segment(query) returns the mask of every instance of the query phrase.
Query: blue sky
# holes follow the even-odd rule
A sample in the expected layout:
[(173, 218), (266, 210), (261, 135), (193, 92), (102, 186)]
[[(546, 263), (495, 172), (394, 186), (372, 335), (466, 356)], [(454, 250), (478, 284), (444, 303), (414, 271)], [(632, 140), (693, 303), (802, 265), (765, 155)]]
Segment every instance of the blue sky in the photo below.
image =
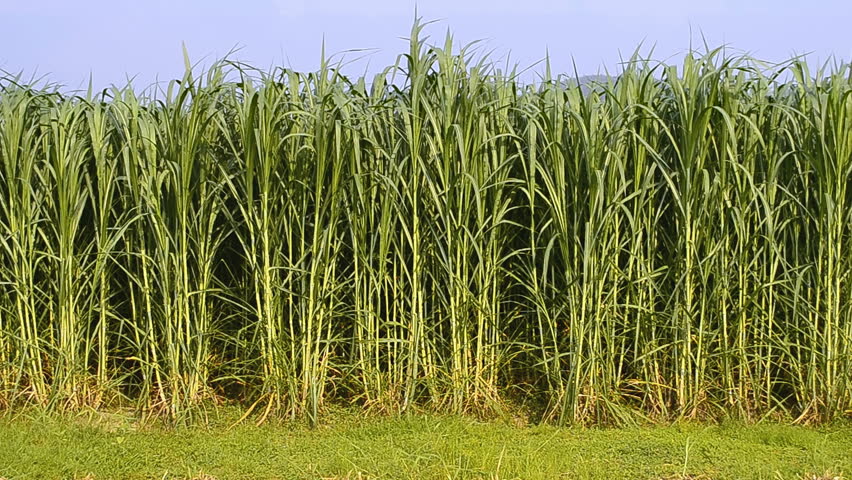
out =
[[(73, 89), (85, 85), (91, 73), (98, 87), (124, 82), (127, 75), (135, 76), (137, 85), (178, 77), (184, 67), (181, 45), (184, 41), (193, 61), (210, 61), (240, 47), (235, 57), (261, 67), (287, 65), (304, 71), (317, 67), (323, 38), (330, 53), (353, 49), (375, 49), (371, 54), (348, 67), (352, 74), (387, 66), (404, 50), (416, 6), (424, 20), (439, 20), (426, 31), (439, 43), (448, 28), (460, 44), (477, 40), (498, 59), (529, 66), (549, 53), (554, 70), (571, 73), (575, 63), (581, 74), (593, 74), (605, 68), (616, 71), (619, 54), (628, 55), (641, 43), (655, 47), (655, 59), (677, 59), (692, 45), (700, 46), (702, 33), (712, 47), (723, 44), (770, 61), (780, 61), (795, 54), (810, 53), (814, 64), (832, 55), (844, 60), (852, 59), (852, 43), (848, 34), (852, 20), (852, 2), (836, 0), (703, 0), (699, 2), (662, 0), (439, 0), (417, 2), (404, 0), (137, 0), (0, 0), (0, 70), (44, 75)], [(356, 58), (364, 54), (349, 53), (347, 58)]]

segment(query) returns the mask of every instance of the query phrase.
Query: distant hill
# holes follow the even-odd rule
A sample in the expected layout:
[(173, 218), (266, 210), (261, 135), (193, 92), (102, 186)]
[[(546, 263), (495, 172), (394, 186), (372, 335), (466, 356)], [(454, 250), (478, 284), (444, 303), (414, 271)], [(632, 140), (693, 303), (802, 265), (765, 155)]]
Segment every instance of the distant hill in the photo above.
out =
[(606, 75), (584, 75), (577, 78), (565, 78), (564, 83), (565, 87), (575, 87), (579, 82), (582, 92), (585, 94), (589, 93), (592, 84), (601, 83), (607, 83), (610, 78)]

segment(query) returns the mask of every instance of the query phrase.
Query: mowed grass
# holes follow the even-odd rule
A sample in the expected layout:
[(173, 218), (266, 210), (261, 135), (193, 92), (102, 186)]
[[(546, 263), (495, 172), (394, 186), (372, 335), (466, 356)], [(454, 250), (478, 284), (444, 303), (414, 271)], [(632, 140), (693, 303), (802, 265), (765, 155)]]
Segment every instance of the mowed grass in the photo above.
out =
[(852, 471), (852, 428), (847, 424), (815, 428), (774, 424), (745, 425), (740, 423), (692, 424), (621, 429), (588, 429), (545, 426), (521, 427), (495, 422), (481, 423), (465, 417), (414, 416), (383, 418), (336, 415), (315, 430), (296, 424), (266, 424), (259, 427), (251, 423), (228, 428), (231, 418), (212, 421), (213, 426), (174, 429), (141, 425), (129, 417), (98, 414), (96, 418), (37, 416), (0, 419), (0, 478), (11, 480), (34, 479), (176, 479), (407, 478), (430, 479), (494, 478), (661, 479), (781, 479), (844, 478), (842, 473)]

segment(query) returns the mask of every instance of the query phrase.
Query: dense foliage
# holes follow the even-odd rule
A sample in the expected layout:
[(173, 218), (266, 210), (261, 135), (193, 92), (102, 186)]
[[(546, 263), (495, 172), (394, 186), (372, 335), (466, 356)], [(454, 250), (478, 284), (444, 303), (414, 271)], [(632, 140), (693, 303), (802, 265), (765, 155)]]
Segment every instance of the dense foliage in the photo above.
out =
[(320, 71), (304, 74), (285, 69), (264, 73), (224, 60), (199, 77), (190, 72), (164, 90), (138, 93), (129, 87), (75, 97), (6, 80), (0, 93), (0, 406), (35, 404), (64, 409), (118, 402), (178, 417), (210, 399), (232, 399), (261, 412), (316, 419), (324, 402), (343, 401), (392, 412), (421, 407), (458, 412), (498, 409), (508, 400), (538, 404), (545, 421), (622, 423), (640, 415), (656, 418), (703, 415), (758, 416), (775, 412), (815, 421), (842, 416), (852, 410), (851, 172), (852, 160), (852, 72), (847, 64), (811, 73), (801, 59), (772, 67), (718, 50), (687, 55), (680, 68), (634, 57), (615, 78), (584, 87), (558, 76), (527, 85), (467, 51), (426, 45), (414, 26), (409, 54), (371, 81), (345, 78), (324, 59)]

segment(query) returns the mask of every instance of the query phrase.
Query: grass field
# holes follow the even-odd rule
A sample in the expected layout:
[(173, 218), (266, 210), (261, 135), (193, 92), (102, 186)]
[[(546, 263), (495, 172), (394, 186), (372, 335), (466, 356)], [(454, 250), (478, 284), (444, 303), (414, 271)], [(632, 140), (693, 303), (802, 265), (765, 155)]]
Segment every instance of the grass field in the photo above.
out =
[(675, 65), (633, 55), (617, 74), (584, 86), (544, 65), (541, 79), (527, 84), (468, 46), (429, 43), (419, 22), (412, 28), (409, 51), (374, 78), (349, 78), (325, 55), (316, 72), (262, 71), (225, 59), (200, 72), (186, 57), (186, 76), (148, 90), (129, 86), (71, 94), (15, 77), (0, 77), (0, 479), (213, 479), (298, 478), (832, 479), (852, 469), (852, 65), (835, 62), (813, 71), (805, 58), (772, 65), (719, 48), (689, 53)]
[(139, 416), (158, 416), (179, 424), (193, 424), (209, 403), (235, 404), (254, 414), (319, 424), (329, 405), (357, 406), (371, 414), (437, 413), (501, 416), (510, 404), (535, 413), (535, 424), (625, 426), (656, 421), (739, 419), (812, 424), (850, 418), (852, 402), (852, 66), (837, 62), (815, 70), (802, 58), (772, 65), (722, 48), (690, 53), (671, 65), (634, 55), (610, 78), (584, 86), (543, 66), (542, 78), (529, 84), (467, 46), (427, 41), (423, 23), (414, 23), (408, 51), (375, 78), (349, 78), (325, 55), (315, 72), (263, 71), (226, 59), (201, 72), (186, 58), (186, 76), (148, 90), (129, 86), (72, 94), (9, 77), (0, 79), (0, 410), (13, 413), (32, 407), (67, 413), (132, 408)]
[(559, 428), (548, 426), (521, 427), (492, 422), (482, 424), (465, 417), (415, 416), (388, 418), (365, 418), (352, 414), (337, 414), (314, 430), (291, 424), (239, 425), (228, 429), (236, 417), (212, 418), (210, 428), (193, 427), (175, 430), (160, 426), (139, 426), (130, 416), (95, 414), (75, 417), (37, 416), (0, 419), (0, 477), (12, 480), (37, 479), (320, 479), (674, 479), (832, 479), (852, 470), (852, 429), (848, 424), (812, 428), (771, 424), (746, 426), (735, 422), (707, 425), (690, 424), (620, 429)]

